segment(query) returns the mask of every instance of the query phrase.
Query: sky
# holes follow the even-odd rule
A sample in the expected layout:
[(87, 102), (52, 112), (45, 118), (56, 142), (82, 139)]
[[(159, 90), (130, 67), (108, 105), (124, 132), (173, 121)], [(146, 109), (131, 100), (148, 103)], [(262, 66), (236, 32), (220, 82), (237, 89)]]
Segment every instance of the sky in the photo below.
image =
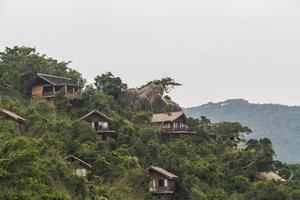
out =
[(20, 46), (35, 47), (39, 52), (62, 61), (72, 61), (70, 67), (80, 71), (90, 83), (95, 76), (109, 71), (120, 77), (132, 87), (137, 87), (149, 81), (167, 76), (171, 76), (184, 85), (174, 90), (170, 95), (174, 100), (184, 107), (200, 105), (211, 101), (216, 102), (236, 98), (243, 98), (255, 103), (278, 103), (288, 105), (300, 105), (300, 0), (294, 0), (117, 0), (0, 0), (0, 50), (3, 51), (5, 47)]

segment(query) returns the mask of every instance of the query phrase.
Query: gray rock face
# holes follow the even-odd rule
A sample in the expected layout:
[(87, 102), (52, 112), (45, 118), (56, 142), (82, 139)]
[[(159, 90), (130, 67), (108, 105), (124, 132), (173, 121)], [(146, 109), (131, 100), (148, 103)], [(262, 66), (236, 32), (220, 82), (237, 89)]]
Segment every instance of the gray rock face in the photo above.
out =
[(163, 97), (164, 93), (165, 93), (164, 89), (162, 85), (151, 82), (147, 85), (139, 89), (129, 89), (122, 93), (119, 98), (119, 101), (125, 105), (131, 107), (135, 110), (143, 110), (148, 111), (163, 112), (167, 110), (170, 111), (180, 111), (182, 110), (180, 106), (176, 103)]

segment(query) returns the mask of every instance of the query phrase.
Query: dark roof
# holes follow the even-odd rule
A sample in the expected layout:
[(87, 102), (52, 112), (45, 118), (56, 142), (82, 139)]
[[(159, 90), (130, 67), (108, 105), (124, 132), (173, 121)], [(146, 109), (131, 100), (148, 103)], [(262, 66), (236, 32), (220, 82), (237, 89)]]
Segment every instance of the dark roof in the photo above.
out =
[(104, 118), (110, 122), (114, 121), (113, 120), (113, 119), (109, 117), (97, 110), (93, 110), (87, 114), (79, 119), (79, 120), (83, 120), (90, 116), (90, 115), (95, 114), (96, 114)]
[(57, 86), (66, 86), (64, 85), (71, 86), (78, 86), (78, 84), (76, 82), (69, 78), (61, 77), (45, 74), (38, 73), (37, 76), (38, 77), (44, 80), (52, 85)]
[(170, 172), (169, 172), (166, 170), (162, 168), (155, 166), (151, 166), (147, 169), (150, 173), (150, 171), (153, 171), (160, 174), (165, 177), (169, 179), (175, 179), (179, 177), (175, 175)]
[(85, 166), (89, 168), (92, 168), (92, 165), (91, 165), (75, 156), (70, 154), (71, 155), (66, 156), (65, 159), (65, 160), (70, 161), (74, 161), (74, 160), (79, 162), (80, 164)]
[(178, 119), (179, 117), (184, 116), (185, 116), (185, 113), (182, 111), (178, 112), (172, 112), (169, 114), (164, 113), (154, 114), (153, 115), (151, 122), (153, 123), (168, 122), (172, 122)]
[(5, 109), (0, 109), (0, 112), (4, 114), (15, 121), (23, 123), (27, 122), (26, 121), (25, 119), (18, 115), (17, 114)]

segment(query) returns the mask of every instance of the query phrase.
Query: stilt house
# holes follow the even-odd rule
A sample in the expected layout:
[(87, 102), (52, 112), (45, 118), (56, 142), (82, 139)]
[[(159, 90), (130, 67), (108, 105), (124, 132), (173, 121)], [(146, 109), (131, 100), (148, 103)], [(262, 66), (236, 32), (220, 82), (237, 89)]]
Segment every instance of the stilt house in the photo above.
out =
[(51, 98), (55, 97), (56, 93), (61, 90), (64, 90), (65, 92), (66, 97), (70, 99), (81, 99), (81, 95), (78, 84), (72, 80), (68, 78), (60, 77), (46, 74), (42, 74), (38, 73), (32, 85), (32, 96), (38, 96), (46, 98)]
[(91, 124), (92, 128), (96, 130), (99, 134), (115, 133), (115, 131), (110, 129), (110, 125), (112, 121), (113, 123), (113, 119), (109, 117), (97, 110), (93, 110), (81, 118), (79, 119), (85, 121), (90, 124)]
[(151, 181), (149, 185), (149, 192), (158, 197), (162, 200), (164, 200), (171, 199), (172, 195), (175, 191), (175, 182), (178, 177), (170, 172), (162, 168), (155, 166), (151, 166), (147, 169), (150, 175), (151, 179)]

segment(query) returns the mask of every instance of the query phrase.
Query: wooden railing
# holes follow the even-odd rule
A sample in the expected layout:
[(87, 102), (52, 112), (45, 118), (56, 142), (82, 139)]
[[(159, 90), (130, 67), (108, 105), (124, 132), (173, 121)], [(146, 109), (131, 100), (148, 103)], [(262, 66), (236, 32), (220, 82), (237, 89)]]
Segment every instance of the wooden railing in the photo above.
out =
[(81, 99), (82, 97), (80, 93), (73, 93), (75, 94), (71, 93), (67, 93), (65, 96), (67, 97), (65, 98), (72, 99)]
[(174, 187), (166, 186), (168, 187), (158, 187), (150, 186), (149, 189), (150, 193), (154, 193), (163, 194), (163, 193), (167, 194), (174, 193)]
[(184, 131), (188, 131), (188, 127), (179, 127), (175, 128), (162, 128), (162, 130), (170, 132), (177, 132)]
[[(73, 93), (75, 94), (71, 93), (66, 93), (65, 96), (66, 98), (71, 99), (81, 99), (82, 97), (80, 93)], [(54, 97), (56, 93), (54, 92), (43, 92), (43, 97)]]

